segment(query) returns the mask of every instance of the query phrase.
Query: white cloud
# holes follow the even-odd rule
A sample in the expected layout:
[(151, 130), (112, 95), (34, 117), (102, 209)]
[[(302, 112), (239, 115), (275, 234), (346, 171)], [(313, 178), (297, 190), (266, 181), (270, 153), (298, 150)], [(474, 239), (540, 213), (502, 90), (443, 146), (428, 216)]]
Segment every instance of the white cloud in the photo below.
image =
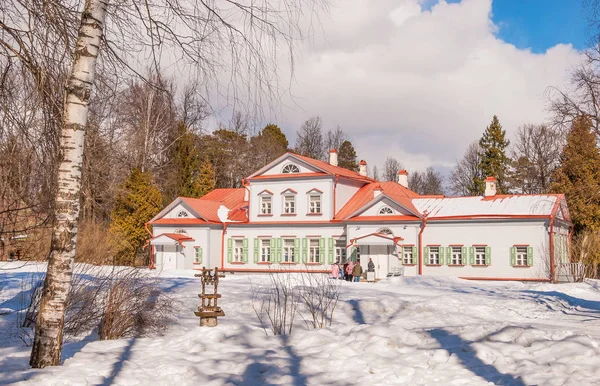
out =
[(372, 164), (381, 165), (386, 156), (396, 156), (409, 170), (422, 169), (430, 165), (448, 166), (461, 156), (468, 143), (478, 139), (495, 113), (510, 136), (523, 123), (544, 121), (547, 117), (545, 92), (548, 86), (563, 85), (572, 65), (578, 61), (579, 53), (569, 45), (558, 45), (541, 54), (520, 50), (496, 37), (497, 28), (491, 21), (491, 0), (464, 0), (458, 4), (448, 4), (442, 1), (429, 8), (424, 6), (426, 2), (415, 0), (334, 0), (330, 18), (322, 18), (325, 39), (310, 44), (296, 60), (294, 83), (291, 88), (299, 107), (286, 109), (279, 121), (292, 142), (301, 123), (310, 116), (320, 115), (329, 129), (338, 124), (351, 135), (359, 156)]

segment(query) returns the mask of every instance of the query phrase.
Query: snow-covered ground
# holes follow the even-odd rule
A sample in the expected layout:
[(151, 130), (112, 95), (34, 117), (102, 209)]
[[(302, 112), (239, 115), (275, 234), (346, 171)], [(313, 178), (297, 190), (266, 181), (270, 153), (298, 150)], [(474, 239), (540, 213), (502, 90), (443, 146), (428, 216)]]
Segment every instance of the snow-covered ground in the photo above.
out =
[(32, 265), (9, 271), (0, 270), (0, 384), (18, 383), (36, 385), (305, 385), (384, 385), (474, 385), (497, 384), (524, 385), (583, 385), (600, 384), (600, 283), (596, 281), (573, 284), (525, 284), (513, 282), (477, 282), (448, 278), (394, 278), (376, 283), (343, 283), (341, 298), (332, 326), (319, 330), (307, 330), (299, 325), (290, 337), (264, 336), (251, 305), (251, 286), (266, 278), (259, 276), (233, 275), (221, 280), (222, 305), (226, 313), (216, 328), (200, 328), (193, 312), (198, 303), (199, 281), (191, 272), (175, 272), (161, 275), (162, 285), (181, 302), (181, 308), (172, 327), (161, 337), (101, 341), (86, 340), (67, 343), (63, 353), (63, 366), (38, 370), (28, 369), (29, 348), (14, 338), (13, 328), (25, 284), (32, 272), (41, 270), (44, 266)]

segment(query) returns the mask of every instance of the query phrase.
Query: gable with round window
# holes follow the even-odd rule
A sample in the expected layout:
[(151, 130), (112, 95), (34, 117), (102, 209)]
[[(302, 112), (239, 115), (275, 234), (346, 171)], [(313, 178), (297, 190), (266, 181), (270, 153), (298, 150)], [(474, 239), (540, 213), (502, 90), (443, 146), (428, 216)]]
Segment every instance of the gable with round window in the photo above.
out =
[(385, 206), (381, 208), (378, 213), (381, 215), (390, 215), (394, 213), (392, 209), (390, 207), (386, 206)]
[(389, 235), (393, 235), (393, 232), (388, 228), (382, 228), (377, 231), (378, 234)]
[(284, 174), (298, 173), (300, 172), (299, 167), (293, 164), (288, 164), (283, 167), (282, 172)]
[(179, 218), (182, 218), (189, 217), (189, 216), (188, 212), (184, 210), (180, 210), (177, 214), (178, 219)]

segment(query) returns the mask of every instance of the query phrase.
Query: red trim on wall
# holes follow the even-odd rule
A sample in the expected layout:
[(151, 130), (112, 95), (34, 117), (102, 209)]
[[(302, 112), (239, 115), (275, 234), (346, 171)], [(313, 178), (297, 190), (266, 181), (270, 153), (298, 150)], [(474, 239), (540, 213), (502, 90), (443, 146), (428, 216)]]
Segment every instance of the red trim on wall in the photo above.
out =
[(512, 265), (513, 268), (530, 268), (533, 266), (525, 265)]
[(305, 215), (310, 216), (321, 216), (323, 215), (322, 211), (321, 213), (308, 213)]
[(243, 265), (246, 263), (237, 261), (235, 262), (231, 262), (228, 264), (237, 265)]
[(443, 265), (439, 264), (425, 264), (425, 266), (437, 267), (441, 267)]
[(270, 191), (266, 189), (263, 190), (256, 195), (261, 195), (265, 194), (265, 193), (269, 195), (273, 195), (274, 194)]
[(299, 263), (294, 262), (281, 262), (278, 264), (287, 265), (295, 265)]
[(429, 247), (440, 247), (443, 245), (439, 244), (427, 244), (424, 246)]
[(400, 246), (405, 247), (413, 247), (416, 245), (414, 244), (403, 244)]
[(290, 217), (291, 216), (295, 216), (298, 214), (294, 213), (283, 213), (281, 214), (282, 218), (284, 216)]
[(416, 266), (416, 264), (403, 264), (403, 266)]
[(225, 268), (220, 271), (227, 272), (242, 272), (265, 273), (322, 273), (327, 274), (331, 272), (329, 270), (325, 270), (293, 269), (287, 269), (283, 270), (271, 269), (256, 269), (236, 268), (232, 267), (230, 268)]
[(537, 282), (550, 282), (550, 279), (546, 278), (499, 278), (477, 277), (459, 277), (460, 279), (469, 280), (475, 280), (496, 281), (516, 281)]
[(309, 262), (304, 264), (306, 264), (306, 265), (311, 266), (320, 265), (324, 265), (318, 262)]
[(272, 212), (271, 214), (257, 214), (257, 217), (271, 217), (273, 216)]
[(511, 246), (518, 247), (528, 247), (531, 245), (527, 244), (514, 244)]
[(307, 190), (307, 194), (310, 194), (312, 192), (317, 192), (321, 194), (323, 194), (323, 190), (322, 192), (321, 190), (317, 188), (314, 188), (310, 189), (308, 192)]
[(243, 236), (240, 236), (236, 235), (234, 236), (230, 236), (230, 238), (235, 239), (241, 239), (239, 238), (243, 239), (247, 237)]
[(259, 261), (261, 262), (257, 262), (256, 264), (263, 265), (269, 265), (273, 264), (272, 262), (268, 261)]
[(323, 236), (319, 235), (306, 235), (305, 238), (320, 238)]
[(466, 265), (464, 264), (448, 264), (449, 267), (463, 267)]
[(298, 236), (294, 235), (281, 235), (280, 238), (295, 238)]
[(488, 244), (472, 244), (473, 247), (483, 247), (488, 246)]
[(272, 238), (272, 236), (270, 235), (260, 235), (258, 236), (254, 237), (256, 238)]
[(282, 196), (284, 194), (294, 193), (292, 194), (297, 194), (298, 192), (291, 188), (288, 188), (281, 192)]

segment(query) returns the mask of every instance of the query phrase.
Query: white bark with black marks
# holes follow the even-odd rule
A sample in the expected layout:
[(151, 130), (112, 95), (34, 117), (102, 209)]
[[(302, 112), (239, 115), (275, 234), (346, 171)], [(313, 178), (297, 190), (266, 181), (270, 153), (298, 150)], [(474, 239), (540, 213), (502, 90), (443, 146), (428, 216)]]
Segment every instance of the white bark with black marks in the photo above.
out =
[(81, 18), (76, 48), (72, 63), (72, 70), (65, 89), (64, 118), (60, 141), (60, 159), (55, 209), (55, 220), (52, 239), (52, 247), (36, 327), (34, 343), (29, 364), (36, 369), (60, 364), (66, 302), (71, 285), (76, 246), (80, 205), (81, 175), (83, 160), (84, 135), (88, 114), (88, 104), (94, 81), (96, 64), (106, 15), (107, 1), (99, 0), (86, 0)]

